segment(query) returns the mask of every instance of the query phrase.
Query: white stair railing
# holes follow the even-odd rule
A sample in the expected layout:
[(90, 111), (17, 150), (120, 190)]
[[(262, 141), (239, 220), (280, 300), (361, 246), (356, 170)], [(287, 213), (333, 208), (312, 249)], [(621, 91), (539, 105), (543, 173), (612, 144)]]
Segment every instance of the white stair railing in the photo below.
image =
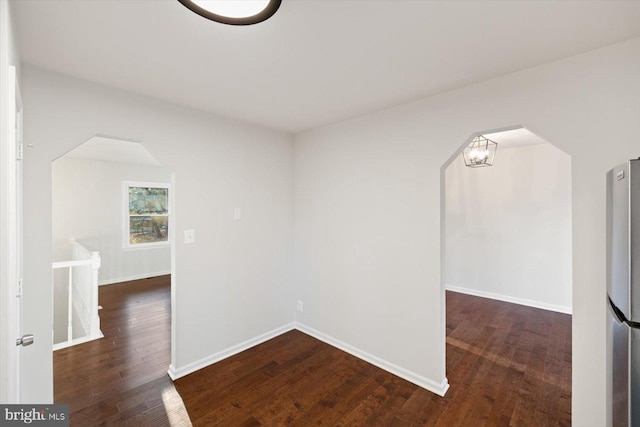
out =
[[(90, 251), (86, 246), (71, 238), (72, 257), (71, 261), (55, 262), (51, 265), (53, 269), (67, 269), (68, 276), (67, 291), (67, 340), (55, 343), (52, 349), (56, 350), (84, 342), (103, 337), (100, 328), (100, 320), (98, 312), (98, 284), (99, 270), (101, 266), (101, 259), (98, 251)], [(85, 331), (82, 336), (74, 337), (74, 311), (81, 324), (76, 329)]]

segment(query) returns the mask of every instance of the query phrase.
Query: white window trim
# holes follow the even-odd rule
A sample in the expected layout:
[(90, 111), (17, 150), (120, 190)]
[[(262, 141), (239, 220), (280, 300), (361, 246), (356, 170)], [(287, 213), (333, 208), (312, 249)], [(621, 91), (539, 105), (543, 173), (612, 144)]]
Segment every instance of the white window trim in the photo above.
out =
[(172, 215), (171, 209), (172, 203), (172, 189), (170, 183), (149, 182), (131, 181), (123, 181), (122, 202), (122, 241), (124, 250), (134, 250), (171, 247), (171, 229), (167, 234), (167, 240), (162, 242), (143, 243), (131, 244), (129, 241), (130, 234), (129, 207), (129, 187), (135, 187), (164, 188), (168, 189), (167, 214), (169, 218), (168, 223), (170, 228), (172, 223), (171, 219)]

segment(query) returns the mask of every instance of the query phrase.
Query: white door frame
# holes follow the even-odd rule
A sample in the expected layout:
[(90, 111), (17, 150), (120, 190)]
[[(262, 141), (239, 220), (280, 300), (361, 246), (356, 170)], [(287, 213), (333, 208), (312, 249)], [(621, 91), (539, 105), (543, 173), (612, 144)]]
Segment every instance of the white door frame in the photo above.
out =
[(0, 310), (2, 314), (0, 320), (0, 352), (1, 356), (0, 371), (0, 403), (21, 403), (21, 347), (16, 345), (16, 339), (22, 335), (22, 302), (21, 298), (22, 256), (22, 169), (21, 161), (22, 155), (21, 143), (22, 128), (22, 105), (15, 66), (7, 66), (3, 71), (0, 86), (4, 95), (1, 98), (2, 108), (0, 132), (0, 165), (2, 171), (0, 177), (0, 263), (1, 267), (0, 280)]

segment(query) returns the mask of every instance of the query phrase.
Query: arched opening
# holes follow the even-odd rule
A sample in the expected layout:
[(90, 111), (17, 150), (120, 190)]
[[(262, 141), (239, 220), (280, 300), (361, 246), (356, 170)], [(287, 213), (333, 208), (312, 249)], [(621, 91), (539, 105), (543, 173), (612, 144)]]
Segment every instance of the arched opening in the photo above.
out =
[(52, 226), (54, 333), (54, 400), (69, 404), (72, 413), (92, 404), (92, 399), (108, 393), (117, 394), (134, 386), (150, 383), (150, 378), (166, 379), (163, 390), (171, 388), (166, 373), (172, 360), (173, 254), (175, 250), (174, 174), (158, 162), (142, 143), (118, 138), (96, 135), (52, 162)]
[[(571, 157), (521, 126), (473, 134), (441, 168), (441, 228), (441, 271), (444, 314), (445, 366), (452, 394), (458, 387), (471, 394), (489, 389), (490, 393), (511, 395), (498, 410), (513, 414), (519, 404), (538, 405), (537, 399), (551, 399), (554, 403), (543, 411), (550, 420), (565, 416), (570, 423), (571, 399), (571, 332), (572, 288)], [(466, 165), (461, 152), (480, 134), (498, 144), (493, 166), (474, 168)]]

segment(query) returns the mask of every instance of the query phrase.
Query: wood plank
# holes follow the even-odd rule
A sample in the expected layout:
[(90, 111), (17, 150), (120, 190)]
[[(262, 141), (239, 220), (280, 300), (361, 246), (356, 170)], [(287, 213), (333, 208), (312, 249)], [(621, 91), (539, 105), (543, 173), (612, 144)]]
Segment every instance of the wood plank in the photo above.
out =
[(444, 399), (298, 331), (292, 331), (178, 380), (173, 384), (166, 374), (169, 362), (170, 334), (170, 276), (100, 287), (101, 317), (105, 339), (54, 352), (55, 400), (70, 405), (71, 426), (103, 425), (144, 426), (224, 426), (335, 425), (350, 426), (567, 425), (571, 423), (571, 316), (460, 294), (447, 292), (447, 372), (451, 388)]

